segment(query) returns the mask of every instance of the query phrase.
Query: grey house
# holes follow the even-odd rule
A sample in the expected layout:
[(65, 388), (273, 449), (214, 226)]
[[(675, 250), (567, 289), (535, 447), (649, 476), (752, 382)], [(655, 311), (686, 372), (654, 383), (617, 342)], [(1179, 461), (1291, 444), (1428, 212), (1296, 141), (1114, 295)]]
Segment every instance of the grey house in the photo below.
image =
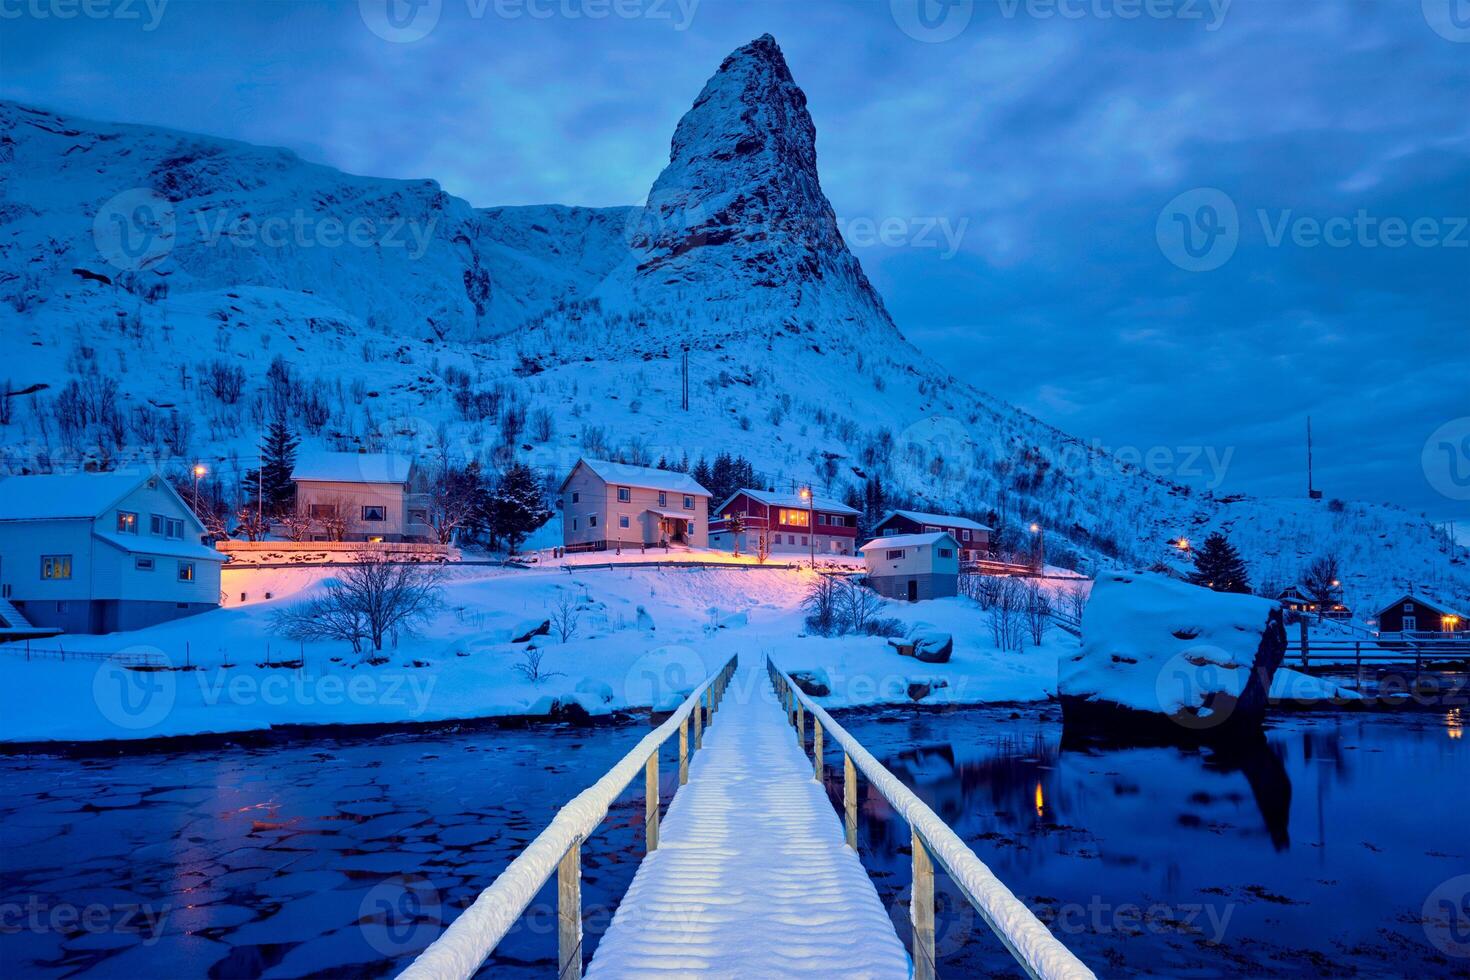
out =
[(941, 532), (890, 536), (871, 540), (861, 548), (868, 570), (867, 584), (881, 595), (910, 602), (958, 595), (959, 544), (951, 533)]
[(579, 460), (560, 487), (564, 545), (579, 550), (594, 550), (672, 545), (703, 549), (709, 547), (709, 491), (685, 473), (584, 458)]

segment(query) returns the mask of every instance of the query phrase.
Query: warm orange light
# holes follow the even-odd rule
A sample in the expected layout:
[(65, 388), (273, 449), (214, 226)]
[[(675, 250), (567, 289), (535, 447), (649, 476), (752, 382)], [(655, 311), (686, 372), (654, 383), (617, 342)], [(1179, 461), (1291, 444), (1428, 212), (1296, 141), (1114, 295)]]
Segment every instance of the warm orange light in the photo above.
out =
[(800, 491), (801, 498), (805, 500), (811, 498), (811, 491), (807, 488), (802, 488)]
[(1030, 527), (1031, 532), (1035, 533), (1039, 532), (1040, 528), (1039, 524), (1033, 523)]
[(1177, 546), (1179, 550), (1184, 551), (1189, 550), (1190, 544), (1189, 539), (1181, 537), (1178, 541)]
[(206, 467), (202, 464), (196, 464), (193, 469), (193, 473), (196, 478), (204, 476), (207, 472)]
[(1039, 780), (1035, 786), (1034, 797), (1034, 802), (1036, 813), (1039, 818), (1044, 816), (1044, 797), (1042, 784)]

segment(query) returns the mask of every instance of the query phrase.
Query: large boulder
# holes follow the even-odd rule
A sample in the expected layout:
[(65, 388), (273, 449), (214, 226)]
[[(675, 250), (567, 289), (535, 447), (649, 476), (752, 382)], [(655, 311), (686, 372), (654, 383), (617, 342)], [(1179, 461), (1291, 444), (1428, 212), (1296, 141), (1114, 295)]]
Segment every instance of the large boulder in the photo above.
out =
[(550, 620), (545, 618), (534, 618), (521, 621), (510, 630), (510, 643), (521, 643), (530, 641), (534, 636), (546, 635), (550, 633)]
[(1066, 729), (1096, 731), (1112, 735), (1182, 736), (1214, 740), (1258, 730), (1264, 720), (1273, 679), (1284, 658), (1286, 635), (1280, 604), (1253, 596), (1220, 593), (1149, 573), (1115, 573), (1098, 576), (1083, 618), (1081, 651), (1060, 663), (1058, 692)]
[(948, 663), (953, 653), (953, 636), (949, 633), (926, 628), (917, 628), (906, 637), (890, 637), (886, 642), (902, 656), (913, 657), (924, 663)]

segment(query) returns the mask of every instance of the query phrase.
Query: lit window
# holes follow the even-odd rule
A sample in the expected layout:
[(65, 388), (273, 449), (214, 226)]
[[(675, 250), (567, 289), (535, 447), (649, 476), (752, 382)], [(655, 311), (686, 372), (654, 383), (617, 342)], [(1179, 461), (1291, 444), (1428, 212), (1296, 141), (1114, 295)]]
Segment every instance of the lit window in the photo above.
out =
[(381, 522), (386, 521), (386, 507), (381, 505), (364, 505), (362, 508), (362, 520), (365, 522)]
[(138, 514), (131, 512), (119, 511), (117, 515), (117, 531), (123, 533), (136, 534), (138, 529)]
[(135, 560), (135, 569), (141, 571), (153, 571), (155, 567), (154, 559), (150, 557), (137, 557)]
[(631, 501), (631, 489), (628, 487), (617, 487), (617, 499), (619, 502), (626, 503)]
[(781, 509), (778, 514), (778, 519), (780, 523), (790, 526), (805, 527), (809, 525), (810, 516), (809, 511), (793, 509)]
[(185, 582), (191, 582), (195, 580), (195, 563), (180, 561), (178, 564), (178, 581)]
[(72, 555), (46, 555), (41, 557), (41, 577), (45, 580), (63, 580), (70, 579), (72, 574)]

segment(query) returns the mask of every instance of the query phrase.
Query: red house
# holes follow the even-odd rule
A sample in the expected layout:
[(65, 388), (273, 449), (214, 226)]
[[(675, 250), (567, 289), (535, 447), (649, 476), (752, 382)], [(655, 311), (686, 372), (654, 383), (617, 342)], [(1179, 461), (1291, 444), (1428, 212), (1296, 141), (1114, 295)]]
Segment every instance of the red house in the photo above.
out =
[[(855, 555), (858, 511), (836, 500), (750, 489), (740, 489), (718, 507), (710, 523), (710, 544), (712, 548), (755, 553), (761, 536), (767, 535), (770, 554), (810, 554), (814, 548), (817, 555)], [(741, 530), (737, 533), (732, 530), (731, 515), (740, 515)]]
[(903, 510), (889, 512), (874, 528), (874, 535), (880, 537), (900, 535), (949, 532), (960, 545), (960, 561), (965, 562), (982, 560), (989, 554), (991, 528), (967, 518), (940, 514)]

